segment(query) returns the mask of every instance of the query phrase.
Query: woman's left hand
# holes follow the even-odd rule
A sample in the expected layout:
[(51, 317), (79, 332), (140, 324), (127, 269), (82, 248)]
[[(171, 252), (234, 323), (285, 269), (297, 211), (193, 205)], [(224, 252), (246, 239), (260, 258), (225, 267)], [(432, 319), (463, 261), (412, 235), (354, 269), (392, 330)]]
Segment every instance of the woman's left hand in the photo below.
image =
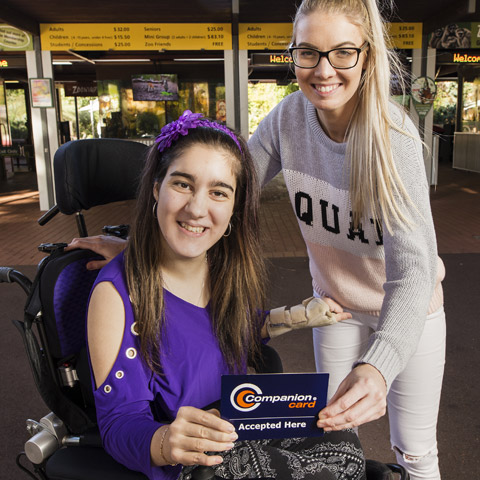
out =
[(379, 418), (386, 413), (386, 394), (387, 392), (385, 380), (379, 371), (371, 365), (367, 364), (360, 364), (351, 371), (341, 384), (327, 406), (319, 414), (318, 427), (322, 428), (326, 431), (339, 430), (356, 427), (360, 425)]
[(206, 411), (188, 406), (182, 406), (178, 411), (176, 418), (170, 425), (164, 437), (159, 428), (152, 439), (151, 452), (152, 460), (157, 465), (165, 464), (163, 460), (170, 464), (197, 465), (213, 466), (222, 463), (223, 459), (221, 455), (214, 454), (232, 449), (238, 437), (232, 424), (221, 418), (219, 410), (213, 409)]

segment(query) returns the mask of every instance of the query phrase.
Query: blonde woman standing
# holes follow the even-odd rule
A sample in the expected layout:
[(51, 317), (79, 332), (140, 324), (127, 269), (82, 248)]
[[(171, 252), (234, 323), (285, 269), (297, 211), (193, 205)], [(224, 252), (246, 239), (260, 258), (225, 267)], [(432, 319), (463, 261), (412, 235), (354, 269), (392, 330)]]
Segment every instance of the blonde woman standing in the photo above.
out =
[[(445, 357), (445, 322), (441, 281), (446, 273), (437, 252), (421, 143), (417, 131), (410, 119), (390, 101), (391, 68), (397, 65), (396, 57), (387, 48), (382, 20), (375, 0), (303, 0), (295, 17), (291, 51), (300, 91), (288, 96), (263, 120), (248, 144), (263, 185), (282, 170), (308, 251), (315, 295), (335, 300), (334, 311), (346, 310), (353, 318), (313, 332), (317, 369), (330, 373), (330, 404), (320, 414), (318, 425), (326, 430), (340, 430), (375, 420), (384, 414), (388, 405), (392, 446), (399, 462), (407, 468), (412, 479), (439, 480), (436, 428)], [(109, 259), (124, 247), (122, 242), (114, 243), (107, 236), (73, 240), (70, 248), (91, 248)], [(107, 262), (89, 265), (96, 269)]]
[(332, 299), (353, 317), (328, 329), (313, 330), (317, 370), (330, 372), (330, 403), (320, 414), (318, 425), (328, 430), (337, 430), (360, 425), (384, 415), (388, 404), (392, 448), (413, 479), (440, 480), (437, 454), (436, 427), (445, 356), (445, 321), (441, 283), (445, 269), (438, 256), (420, 139), (412, 122), (389, 98), (391, 66), (398, 64), (387, 48), (382, 20), (375, 0), (304, 0), (296, 13), (291, 50), (300, 91), (289, 95), (261, 123), (248, 143), (263, 185), (282, 170), (308, 251), (315, 295)]

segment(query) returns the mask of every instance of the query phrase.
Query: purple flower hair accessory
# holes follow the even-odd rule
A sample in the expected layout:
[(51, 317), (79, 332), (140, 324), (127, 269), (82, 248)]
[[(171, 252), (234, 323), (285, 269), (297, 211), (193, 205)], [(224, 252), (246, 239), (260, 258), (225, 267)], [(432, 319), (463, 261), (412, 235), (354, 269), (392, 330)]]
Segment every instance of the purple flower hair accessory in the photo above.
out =
[(175, 121), (171, 122), (163, 127), (155, 140), (159, 152), (162, 152), (173, 144), (181, 135), (186, 136), (190, 130), (199, 127), (204, 127), (211, 128), (222, 131), (228, 135), (234, 140), (241, 152), (242, 150), (238, 140), (232, 131), (223, 125), (217, 123), (206, 119), (202, 119), (202, 114), (197, 113), (193, 113), (189, 110), (185, 110), (183, 114)]

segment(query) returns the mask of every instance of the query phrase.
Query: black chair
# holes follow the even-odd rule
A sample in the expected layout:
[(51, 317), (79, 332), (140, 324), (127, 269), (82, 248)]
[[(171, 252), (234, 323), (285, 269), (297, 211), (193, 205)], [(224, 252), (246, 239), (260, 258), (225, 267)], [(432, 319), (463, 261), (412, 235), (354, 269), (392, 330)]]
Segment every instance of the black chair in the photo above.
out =
[(142, 170), (148, 147), (141, 143), (132, 141), (116, 139), (89, 139), (69, 142), (61, 146), (54, 155), (54, 176), (56, 199), (57, 203), (44, 214), (38, 221), (40, 225), (44, 225), (60, 212), (67, 215), (75, 214), (79, 235), (83, 237), (88, 236), (87, 229), (82, 212), (92, 207), (135, 198), (140, 174)]
[[(62, 244), (51, 244), (51, 254), (41, 262), (33, 282), (19, 272), (5, 267), (0, 267), (0, 282), (19, 283), (28, 295), (23, 321), (13, 320), (22, 336), (35, 382), (44, 402), (51, 412), (38, 422), (30, 422), (29, 429), (33, 437), (25, 444), (25, 453), (37, 475), (42, 479), (57, 480), (89, 479), (94, 480), (107, 479), (134, 480), (146, 478), (143, 474), (131, 471), (116, 462), (103, 450), (95, 419), (95, 411), (85, 344), (85, 328), (86, 308), (90, 291), (97, 275), (97, 271), (87, 271), (86, 262), (99, 257), (88, 249), (64, 252)], [(279, 373), (282, 368), (280, 357), (273, 348), (264, 345), (256, 364), (259, 373)], [(220, 407), (210, 404), (207, 408)]]
[[(72, 479), (72, 471), (80, 478), (99, 479), (109, 478), (130, 479), (145, 479), (144, 475), (129, 470), (117, 463), (103, 450), (97, 428), (85, 344), (84, 323), (88, 296), (97, 273), (86, 270), (85, 263), (98, 256), (88, 251), (63, 252), (64, 244), (45, 243), (38, 248), (49, 255), (41, 261), (33, 283), (19, 272), (4, 268), (0, 269), (0, 281), (19, 283), (27, 294), (23, 321), (14, 321), (23, 338), (36, 386), (44, 402), (51, 412), (38, 422), (28, 421), (27, 428), (32, 436), (25, 446), (25, 452), (39, 478), (46, 479)], [(82, 212), (96, 206), (118, 201), (134, 199), (148, 147), (138, 142), (115, 139), (69, 141), (58, 149), (54, 157), (56, 205), (38, 220), (42, 226), (59, 213), (76, 216), (79, 237), (88, 235)], [(103, 232), (125, 237), (129, 231), (127, 225), (105, 227)]]
[[(85, 250), (63, 252), (64, 244), (50, 244), (41, 245), (41, 250), (49, 254), (40, 263), (33, 282), (21, 273), (6, 267), (0, 267), (0, 282), (18, 283), (27, 295), (23, 321), (13, 320), (23, 339), (36, 386), (50, 413), (37, 422), (29, 419), (26, 426), (32, 437), (25, 443), (25, 453), (37, 478), (48, 480), (98, 479), (135, 480), (146, 479), (143, 474), (131, 471), (114, 461), (103, 449), (96, 424), (93, 397), (85, 344), (85, 322), (88, 297), (97, 273), (86, 270), (85, 264), (97, 255)], [(43, 225), (58, 213), (76, 215), (79, 235), (88, 235), (82, 212), (94, 206), (134, 198), (147, 147), (140, 143), (110, 139), (72, 141), (60, 147), (54, 158), (55, 186), (57, 204), (38, 221)], [(368, 480), (384, 480), (392, 478), (393, 472), (399, 472), (402, 480), (409, 478), (400, 466), (368, 461)], [(265, 345), (257, 363), (260, 373), (282, 372), (281, 360), (277, 352)], [(106, 232), (125, 237), (128, 230), (125, 226), (107, 227)], [(193, 478), (213, 478), (211, 470), (198, 467)], [(22, 465), (20, 455), (16, 462), (21, 469), (33, 474)]]

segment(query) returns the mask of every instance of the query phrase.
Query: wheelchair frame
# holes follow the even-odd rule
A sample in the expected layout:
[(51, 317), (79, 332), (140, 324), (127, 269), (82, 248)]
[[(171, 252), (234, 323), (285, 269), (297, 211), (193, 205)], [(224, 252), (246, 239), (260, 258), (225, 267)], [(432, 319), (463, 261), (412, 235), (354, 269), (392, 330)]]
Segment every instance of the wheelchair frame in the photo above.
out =
[[(85, 349), (85, 337), (73, 339), (64, 350), (55, 323), (54, 302), (54, 290), (58, 278), (45, 282), (50, 270), (59, 268), (59, 274), (71, 264), (84, 269), (86, 262), (97, 257), (93, 252), (82, 250), (63, 252), (64, 244), (42, 244), (39, 248), (50, 255), (40, 262), (36, 276), (33, 282), (20, 272), (7, 267), (0, 267), (0, 283), (17, 283), (27, 295), (23, 321), (13, 320), (23, 339), (36, 386), (50, 412), (39, 421), (27, 420), (27, 430), (32, 437), (25, 444), (25, 454), (32, 466), (34, 475), (20, 463), (20, 453), (16, 464), (31, 477), (43, 480), (70, 480), (74, 478), (95, 479), (138, 480), (146, 478), (143, 474), (129, 470), (116, 462), (103, 450), (96, 425), (93, 402)], [(82, 211), (97, 205), (135, 198), (137, 183), (146, 150), (145, 145), (130, 141), (111, 139), (69, 141), (55, 153), (54, 166), (57, 204), (38, 220), (42, 226), (60, 212), (69, 215), (75, 214), (80, 237), (88, 235)], [(367, 460), (367, 480), (391, 480), (397, 475), (400, 480), (406, 480), (410, 477), (402, 466)], [(277, 371), (282, 368), (280, 357), (273, 349), (269, 349), (260, 363), (268, 357), (263, 366), (263, 373)], [(92, 272), (84, 282), (82, 295), (83, 311), (77, 311), (76, 322), (81, 318), (83, 326), (88, 294), (97, 274)], [(129, 234), (127, 225), (105, 227), (104, 233), (125, 237)], [(211, 468), (198, 467), (192, 479), (214, 478)], [(63, 326), (68, 332), (70, 316)], [(68, 476), (73, 469), (76, 476)], [(112, 178), (113, 166), (116, 173)]]

